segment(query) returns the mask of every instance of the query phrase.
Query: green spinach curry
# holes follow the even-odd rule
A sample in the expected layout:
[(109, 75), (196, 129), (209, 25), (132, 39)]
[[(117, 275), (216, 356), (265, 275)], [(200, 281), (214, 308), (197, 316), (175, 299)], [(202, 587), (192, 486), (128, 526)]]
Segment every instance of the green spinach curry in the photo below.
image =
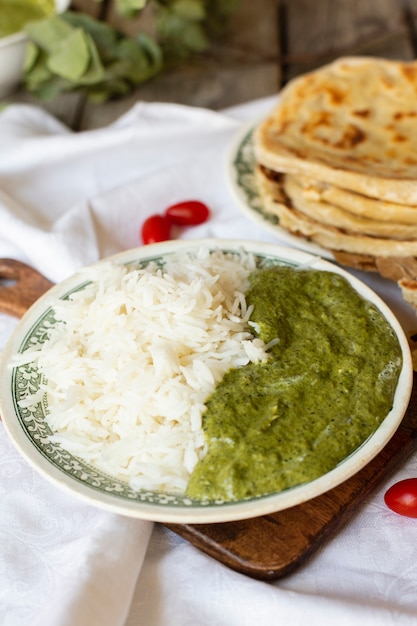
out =
[(250, 320), (255, 323), (259, 335), (265, 343), (278, 339), (267, 361), (230, 370), (207, 400), (203, 423), (208, 449), (204, 458), (198, 462), (190, 479), (187, 492), (190, 497), (209, 500), (233, 501), (279, 491), (315, 479), (333, 468), (371, 435), (390, 411), (402, 363), (400, 344), (391, 327), (376, 307), (359, 296), (346, 279), (335, 273), (309, 269), (296, 269), (284, 266), (256, 270), (250, 277), (250, 285), (246, 295), (247, 303), (255, 306)]
[(5, 37), (23, 30), (24, 25), (28, 22), (44, 18), (53, 13), (55, 9), (55, 4), (54, 0), (0, 0), (0, 38)]

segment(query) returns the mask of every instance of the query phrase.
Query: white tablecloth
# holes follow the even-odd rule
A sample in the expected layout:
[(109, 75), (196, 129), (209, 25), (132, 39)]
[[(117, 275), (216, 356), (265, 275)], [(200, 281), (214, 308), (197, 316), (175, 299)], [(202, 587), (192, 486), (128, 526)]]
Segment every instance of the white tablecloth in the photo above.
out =
[[(417, 475), (417, 455), (413, 456), (367, 500), (351, 521), (291, 576), (272, 583), (260, 582), (228, 569), (161, 526), (96, 509), (63, 492), (35, 473), (15, 450), (0, 423), (0, 623), (4, 626), (249, 626), (284, 624), (291, 626), (396, 625), (417, 624), (417, 521), (395, 515), (384, 506), (383, 494), (387, 486), (399, 479)], [(226, 181), (226, 163), (230, 145), (242, 125), (267, 113), (275, 102), (273, 97), (220, 113), (177, 105), (137, 103), (131, 111), (107, 128), (75, 134), (39, 108), (14, 105), (0, 113), (0, 255), (27, 261), (55, 282), (63, 279), (79, 267), (120, 250), (140, 246), (139, 231), (145, 217), (187, 197), (201, 199), (213, 209), (211, 221), (183, 232), (182, 238), (218, 237), (280, 241), (250, 220), (240, 211)], [(417, 318), (409, 306), (402, 302), (397, 286), (376, 276), (356, 273), (385, 299), (397, 314), (406, 331), (417, 330)], [(0, 314), (0, 348), (4, 345), (17, 320)]]

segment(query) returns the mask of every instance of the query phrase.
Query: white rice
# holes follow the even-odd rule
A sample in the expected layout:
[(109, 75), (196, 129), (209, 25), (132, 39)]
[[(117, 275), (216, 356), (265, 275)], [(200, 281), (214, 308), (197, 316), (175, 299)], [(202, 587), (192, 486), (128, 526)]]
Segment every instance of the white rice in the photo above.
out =
[(54, 307), (57, 318), (63, 322), (55, 325), (48, 341), (16, 356), (16, 362), (34, 361), (46, 381), (35, 395), (21, 402), (26, 406), (34, 406), (46, 392), (48, 411), (47, 420), (54, 434), (51, 438), (65, 449), (106, 473), (126, 481), (135, 489), (184, 491), (193, 468), (206, 451), (202, 425), (203, 404), (228, 369), (267, 359), (264, 343), (249, 332), (250, 309), (246, 307), (245, 294), (249, 274), (257, 267), (253, 255), (245, 253), (233, 254), (201, 247), (198, 252), (188, 252), (168, 257), (162, 271), (154, 263), (140, 269), (109, 262), (100, 265), (95, 274), (87, 276), (94, 282)]

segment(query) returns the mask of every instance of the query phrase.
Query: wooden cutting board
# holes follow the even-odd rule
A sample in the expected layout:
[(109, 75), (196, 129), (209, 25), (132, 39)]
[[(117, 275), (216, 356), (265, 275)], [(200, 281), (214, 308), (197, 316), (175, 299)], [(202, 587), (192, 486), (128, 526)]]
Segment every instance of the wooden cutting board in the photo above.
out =
[[(330, 539), (342, 525), (351, 519), (357, 509), (383, 480), (388, 478), (399, 464), (403, 462), (414, 450), (417, 433), (417, 382), (415, 378), (412, 396), (403, 421), (396, 433), (381, 453), (358, 473), (342, 484), (328, 492), (310, 501), (283, 511), (256, 518), (234, 522), (211, 524), (166, 524), (165, 526), (189, 541), (198, 548), (232, 569), (254, 578), (262, 580), (273, 580), (290, 574), (303, 564), (325, 541)], [(51, 282), (32, 268), (15, 260), (0, 259), (0, 311), (16, 317), (21, 317), (30, 305), (52, 286)]]

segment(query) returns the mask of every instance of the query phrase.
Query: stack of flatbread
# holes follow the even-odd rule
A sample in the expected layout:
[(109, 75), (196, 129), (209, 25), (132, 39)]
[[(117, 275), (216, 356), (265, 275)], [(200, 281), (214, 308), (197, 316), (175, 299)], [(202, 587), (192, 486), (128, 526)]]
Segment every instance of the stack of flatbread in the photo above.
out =
[(265, 210), (277, 215), (280, 226), (299, 237), (305, 238), (330, 251), (336, 260), (347, 266), (375, 271), (400, 282), (406, 300), (417, 298), (417, 181), (417, 62), (399, 62), (382, 59), (357, 57), (340, 59), (315, 71), (292, 80), (282, 91), (278, 106), (257, 128), (254, 135), (254, 144), (259, 192)]

